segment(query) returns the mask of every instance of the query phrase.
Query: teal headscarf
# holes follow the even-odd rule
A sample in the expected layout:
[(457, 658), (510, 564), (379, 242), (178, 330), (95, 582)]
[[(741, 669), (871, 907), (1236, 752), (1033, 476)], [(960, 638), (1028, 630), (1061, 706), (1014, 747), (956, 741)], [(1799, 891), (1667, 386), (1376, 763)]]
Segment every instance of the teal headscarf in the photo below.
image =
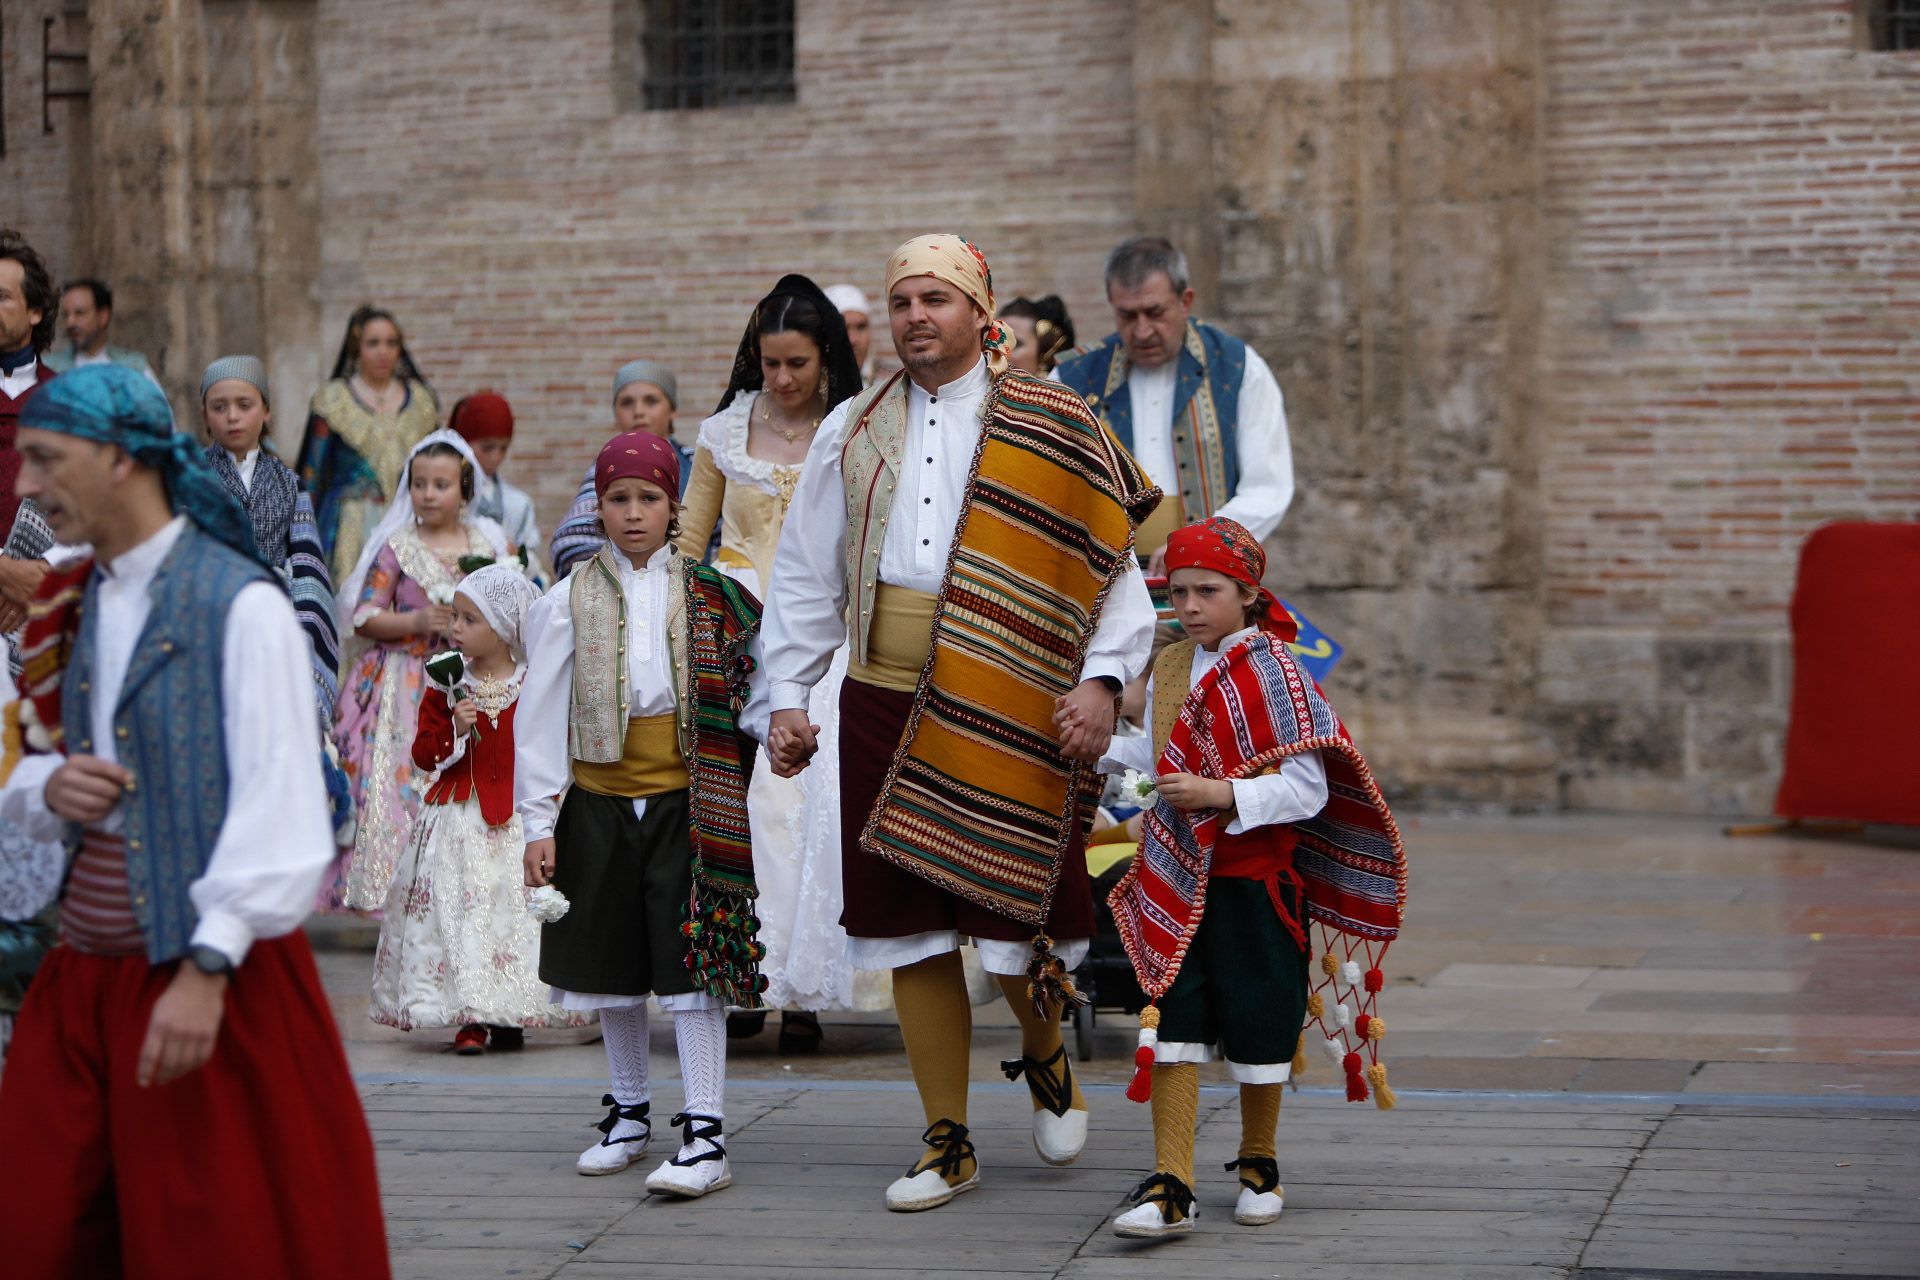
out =
[(249, 517), (207, 462), (193, 435), (173, 431), (171, 412), (165, 396), (144, 375), (114, 364), (93, 364), (71, 370), (33, 390), (20, 410), (19, 425), (120, 447), (139, 463), (159, 471), (174, 512), (189, 518), (206, 533), (251, 558), (259, 559)]

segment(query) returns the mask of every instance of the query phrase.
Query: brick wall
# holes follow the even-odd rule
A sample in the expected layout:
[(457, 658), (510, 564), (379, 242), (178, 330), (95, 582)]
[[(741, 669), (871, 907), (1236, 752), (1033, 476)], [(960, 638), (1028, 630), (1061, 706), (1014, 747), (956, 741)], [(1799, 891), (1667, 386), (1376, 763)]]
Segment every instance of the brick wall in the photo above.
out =
[(329, 351), (350, 308), (372, 298), (395, 309), (422, 366), (445, 400), (489, 384), (509, 397), (521, 425), (508, 471), (532, 489), (548, 528), (607, 432), (611, 371), (637, 354), (666, 359), (680, 374), (682, 439), (717, 402), (751, 306), (785, 271), (803, 271), (823, 284), (846, 279), (877, 295), (884, 255), (905, 237), (933, 230), (963, 230), (987, 250), (1001, 294), (1059, 291), (1097, 337), (1100, 255), (1132, 225), (1130, 54), (1126, 9), (1099, 0), (971, 5), (968, 21), (932, 20), (920, 4), (812, 0), (798, 6), (796, 104), (703, 112), (617, 111), (613, 5), (606, 0), (550, 0), (534, 7), (459, 0), (410, 7), (404, 36), (390, 22), (391, 5), (364, 0), (323, 0), (318, 22), (323, 236), (319, 286)]
[(1920, 510), (1920, 137), (1920, 58), (1860, 51), (1852, 3), (1815, 0), (1558, 0), (1547, 8), (1545, 145), (1548, 239), (1541, 419), (1546, 610), (1540, 711), (1564, 757), (1567, 803), (1754, 811), (1770, 804), (1791, 670), (1784, 629), (1798, 545), (1814, 526), (1835, 519), (1912, 520)]

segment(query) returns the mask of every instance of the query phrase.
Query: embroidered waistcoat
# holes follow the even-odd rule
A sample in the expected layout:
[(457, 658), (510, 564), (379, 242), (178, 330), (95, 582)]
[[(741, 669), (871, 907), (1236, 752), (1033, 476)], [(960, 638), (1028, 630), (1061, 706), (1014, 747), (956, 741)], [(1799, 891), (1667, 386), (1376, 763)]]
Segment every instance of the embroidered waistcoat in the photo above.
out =
[[(237, 593), (255, 581), (270, 581), (269, 571), (188, 524), (149, 585), (152, 609), (132, 656), (113, 716), (116, 758), (133, 775), (122, 801), (129, 894), (152, 963), (162, 963), (185, 954), (198, 917), (187, 890), (204, 873), (226, 815), (228, 782), (221, 675), (226, 617)], [(87, 587), (78, 634), (63, 678), (61, 716), (66, 743), (74, 753), (94, 754), (91, 678), (96, 644), (98, 574)], [(74, 827), (69, 839), (77, 844), (80, 830)]]
[[(907, 434), (907, 377), (900, 370), (885, 382), (865, 389), (852, 399), (841, 461), (846, 503), (845, 578), (848, 589), (847, 618), (853, 663), (866, 662), (882, 548), (898, 482)], [(991, 394), (982, 401), (982, 412), (992, 401)]]
[[(1239, 393), (1246, 366), (1245, 343), (1211, 325), (1189, 319), (1179, 358), (1171, 422), (1175, 477), (1149, 477), (1168, 493), (1180, 493), (1188, 521), (1204, 520), (1231, 499), (1238, 486), (1237, 417)], [(1119, 335), (1113, 334), (1083, 355), (1059, 366), (1058, 378), (1083, 396), (1099, 418), (1131, 453), (1134, 447), (1132, 398), (1128, 382), (1130, 364)]]
[[(625, 597), (612, 544), (605, 544), (571, 575), (569, 600), (574, 636), (574, 663), (569, 715), (573, 758), (590, 763), (614, 763), (622, 758), (631, 701), (627, 684), (626, 643), (627, 622)], [(689, 563), (676, 549), (668, 561), (668, 644), (678, 724), (683, 753), (692, 757), (685, 674), (688, 670), (686, 578)]]

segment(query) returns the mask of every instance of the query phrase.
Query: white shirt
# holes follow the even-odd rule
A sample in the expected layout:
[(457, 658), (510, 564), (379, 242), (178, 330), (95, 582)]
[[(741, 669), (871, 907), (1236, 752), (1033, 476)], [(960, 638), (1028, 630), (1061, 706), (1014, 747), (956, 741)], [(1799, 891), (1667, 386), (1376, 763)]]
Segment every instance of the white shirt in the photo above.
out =
[(257, 446), (247, 452), (243, 457), (235, 458), (229, 451), (228, 456), (234, 463), (243, 490), (250, 494), (253, 478), (255, 474), (261, 451)]
[(9, 372), (0, 372), (0, 389), (10, 398), (17, 399), (38, 384), (40, 362), (37, 357), (17, 369)]
[[(1214, 513), (1242, 524), (1257, 539), (1264, 540), (1276, 529), (1290, 504), (1295, 489), (1289, 434), (1282, 394), (1270, 367), (1251, 346), (1246, 347), (1246, 365), (1237, 399), (1236, 440), (1239, 485), (1227, 503)], [(1127, 379), (1132, 411), (1132, 456), (1149, 478), (1172, 498), (1180, 496), (1172, 436), (1173, 400), (1178, 383), (1178, 357), (1152, 369), (1131, 365)], [(1199, 520), (1199, 495), (1187, 502), (1189, 520)]]
[[(227, 810), (204, 873), (188, 890), (200, 917), (191, 943), (212, 947), (240, 964), (254, 939), (288, 934), (307, 916), (335, 854), (310, 687), (308, 646), (289, 600), (277, 584), (257, 581), (237, 593), (224, 624), (221, 675), (224, 744), (228, 774)], [(155, 573), (186, 527), (186, 518), (177, 516), (155, 535), (103, 568), (98, 590), (91, 727), (97, 756), (117, 764), (113, 716), (131, 659), (151, 613), (149, 589)], [(25, 757), (0, 791), (0, 819), (18, 824), (31, 839), (53, 842), (64, 836), (65, 822), (45, 806), (45, 786), (63, 758), (49, 754)], [(98, 827), (112, 833), (124, 828), (124, 813), (118, 806)]]
[(481, 486), (498, 489), (502, 517), (500, 522), (510, 548), (526, 547), (531, 556), (543, 547), (537, 526), (534, 505), (529, 495), (518, 487), (506, 482), (497, 476), (481, 477)]
[[(529, 610), (523, 626), (528, 662), (515, 719), (515, 803), (528, 842), (552, 837), (559, 796), (571, 781), (571, 755), (568, 742), (575, 646), (571, 614), (571, 580), (562, 580), (547, 591)], [(670, 582), (667, 568), (672, 550), (670, 543), (654, 552), (643, 569), (634, 569), (623, 553), (615, 551), (627, 617), (626, 666), (630, 719), (667, 714), (677, 710), (667, 628)], [(636, 801), (636, 814), (643, 812), (644, 799)]]
[[(112, 363), (112, 359), (108, 353), (107, 346), (104, 342), (99, 352), (89, 354), (75, 348), (71, 368), (78, 368), (91, 365)], [(140, 371), (155, 387), (164, 390), (148, 360), (143, 355)]]
[[(1301, 821), (1313, 817), (1325, 807), (1329, 794), (1321, 751), (1315, 750), (1288, 757), (1275, 772), (1232, 781), (1235, 811), (1224, 831), (1237, 835), (1261, 826)], [(1124, 737), (1115, 735), (1098, 767), (1102, 773), (1119, 773), (1129, 768), (1150, 775), (1156, 772), (1158, 756), (1149, 733)], [(1248, 627), (1222, 638), (1213, 651), (1196, 645), (1192, 654), (1190, 688), (1238, 643), (1254, 633), (1255, 628)], [(1147, 707), (1153, 707), (1153, 681), (1147, 684)]]
[[(744, 731), (764, 740), (770, 711), (807, 707), (810, 689), (824, 676), (835, 651), (847, 640), (845, 550), (847, 511), (841, 457), (851, 401), (838, 406), (819, 427), (799, 478), (778, 545), (758, 645), (769, 695), (750, 704), (740, 721)], [(892, 509), (881, 545), (878, 576), (880, 582), (932, 594), (939, 592), (965, 500), (967, 479), (983, 425), (980, 413), (991, 383), (984, 359), (963, 376), (931, 393), (908, 380), (907, 431)], [(1130, 563), (1108, 595), (1087, 652), (1081, 679), (1110, 676), (1124, 684), (1139, 674), (1148, 659), (1155, 616), (1150, 596), (1137, 566)]]

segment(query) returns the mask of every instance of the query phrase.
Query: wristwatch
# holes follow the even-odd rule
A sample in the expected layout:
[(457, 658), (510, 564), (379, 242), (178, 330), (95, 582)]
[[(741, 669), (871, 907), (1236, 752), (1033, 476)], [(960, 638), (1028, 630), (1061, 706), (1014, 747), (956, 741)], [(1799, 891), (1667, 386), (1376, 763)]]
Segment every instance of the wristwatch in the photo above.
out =
[(232, 960), (224, 953), (213, 947), (204, 944), (192, 946), (188, 956), (196, 969), (209, 976), (230, 976), (234, 968)]

